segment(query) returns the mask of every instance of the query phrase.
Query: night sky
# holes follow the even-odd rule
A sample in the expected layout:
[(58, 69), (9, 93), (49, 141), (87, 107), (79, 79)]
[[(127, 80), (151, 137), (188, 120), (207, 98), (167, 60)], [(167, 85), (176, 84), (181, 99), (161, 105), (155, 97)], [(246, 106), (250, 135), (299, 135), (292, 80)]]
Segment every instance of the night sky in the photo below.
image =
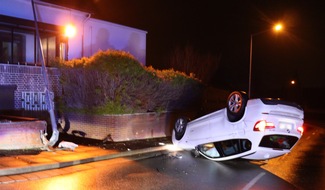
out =
[(300, 88), (316, 88), (324, 90), (325, 86), (324, 62), (325, 48), (325, 6), (319, 1), (282, 0), (276, 1), (259, 0), (253, 1), (244, 0), (232, 1), (205, 0), (201, 1), (192, 0), (58, 0), (45, 0), (49, 2), (93, 13), (92, 17), (97, 18), (147, 31), (147, 64), (159, 69), (166, 69), (169, 55), (177, 47), (191, 46), (197, 51), (221, 56), (221, 61), (219, 67), (211, 84), (220, 88), (242, 90), (247, 91), (248, 85), (250, 35), (259, 32), (270, 29), (275, 22), (282, 21), (286, 30), (277, 35), (271, 31), (260, 34), (253, 37), (253, 52), (252, 93), (261, 95), (270, 94), (277, 96), (287, 87), (292, 79), (297, 80)]

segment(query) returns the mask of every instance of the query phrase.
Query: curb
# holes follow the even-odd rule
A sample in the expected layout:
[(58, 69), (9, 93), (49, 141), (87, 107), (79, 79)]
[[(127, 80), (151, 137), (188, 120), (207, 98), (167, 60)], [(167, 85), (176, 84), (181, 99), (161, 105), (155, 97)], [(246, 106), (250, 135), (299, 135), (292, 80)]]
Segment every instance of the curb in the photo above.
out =
[[(71, 161), (47, 164), (38, 164), (30, 166), (22, 167), (14, 167), (2, 169), (0, 169), (0, 176), (16, 175), (19, 174), (35, 172), (39, 171), (55, 169), (83, 164), (99, 161), (108, 160), (123, 157), (128, 157), (136, 155), (138, 155), (138, 157), (132, 159), (134, 160), (138, 160), (152, 157), (164, 154), (168, 149), (169, 148), (165, 146), (161, 146), (159, 147), (155, 147), (147, 148), (136, 150), (128, 151), (115, 154), (109, 154), (95, 157), (87, 158)], [(144, 154), (148, 154), (149, 155), (142, 155)], [(149, 154), (150, 153), (155, 153), (153, 154)]]

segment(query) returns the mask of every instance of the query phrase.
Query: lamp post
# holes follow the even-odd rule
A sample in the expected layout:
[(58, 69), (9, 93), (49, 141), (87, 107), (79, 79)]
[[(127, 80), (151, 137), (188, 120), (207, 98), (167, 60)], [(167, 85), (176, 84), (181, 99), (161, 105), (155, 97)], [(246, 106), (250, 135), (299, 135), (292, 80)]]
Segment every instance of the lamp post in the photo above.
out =
[[(263, 31), (256, 33), (250, 35), (250, 57), (249, 74), (249, 82), (248, 93), (248, 97), (251, 98), (251, 87), (252, 71), (252, 61), (253, 45), (253, 37), (255, 36), (269, 31), (270, 30), (267, 30)], [(282, 24), (277, 24), (275, 25), (274, 25), (273, 29), (276, 33), (277, 32), (281, 31), (283, 27), (282, 28)]]

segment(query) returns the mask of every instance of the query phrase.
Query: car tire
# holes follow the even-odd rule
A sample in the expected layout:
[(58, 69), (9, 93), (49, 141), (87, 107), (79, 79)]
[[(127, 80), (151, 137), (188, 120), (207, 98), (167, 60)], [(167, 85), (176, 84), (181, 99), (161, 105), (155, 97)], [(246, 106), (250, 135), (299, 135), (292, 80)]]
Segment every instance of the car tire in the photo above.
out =
[(175, 133), (175, 139), (177, 140), (181, 140), (183, 137), (185, 133), (188, 121), (188, 119), (183, 117), (179, 118), (178, 118), (175, 123), (174, 129)]
[(242, 91), (234, 91), (228, 96), (227, 103), (227, 115), (228, 119), (230, 122), (234, 122), (238, 121), (243, 117), (248, 99), (248, 97), (246, 93)]

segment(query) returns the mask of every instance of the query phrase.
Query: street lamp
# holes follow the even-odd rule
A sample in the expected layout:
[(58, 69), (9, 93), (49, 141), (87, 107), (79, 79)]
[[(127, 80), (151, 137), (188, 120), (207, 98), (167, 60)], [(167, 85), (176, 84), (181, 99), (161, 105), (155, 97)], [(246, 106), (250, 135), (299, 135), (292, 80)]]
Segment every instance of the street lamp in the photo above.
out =
[(278, 23), (280, 24), (276, 24), (273, 29), (275, 30), (273, 31), (281, 31), (282, 29), (282, 24)]
[[(264, 31), (258, 32), (250, 35), (250, 58), (249, 75), (249, 82), (248, 97), (251, 98), (251, 86), (252, 70), (252, 58), (253, 42), (253, 36), (255, 36), (269, 31), (270, 30), (266, 30)], [(282, 24), (279, 23), (279, 24), (274, 25), (273, 29), (275, 32), (279, 32), (279, 31), (283, 30), (283, 28)]]

